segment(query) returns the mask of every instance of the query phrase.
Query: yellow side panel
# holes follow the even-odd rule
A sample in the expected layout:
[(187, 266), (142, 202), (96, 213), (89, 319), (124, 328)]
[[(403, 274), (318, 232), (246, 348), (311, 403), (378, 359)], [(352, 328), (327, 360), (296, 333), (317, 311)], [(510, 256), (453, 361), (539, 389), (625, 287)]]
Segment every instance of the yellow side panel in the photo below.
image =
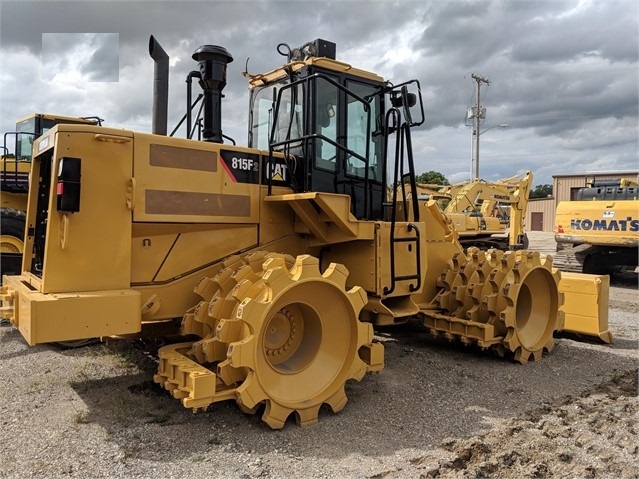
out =
[[(347, 289), (356, 286), (360, 286), (369, 293), (373, 294), (377, 294), (376, 283), (376, 261), (375, 240), (364, 240), (362, 241), (356, 241), (334, 245), (329, 249), (322, 253), (322, 268), (325, 269), (332, 262), (344, 264), (349, 268), (349, 274), (347, 278)], [(357, 265), (357, 267), (353, 267), (349, 265)]]
[(172, 233), (162, 234), (159, 232), (146, 232), (138, 237), (134, 224), (134, 234), (131, 247), (132, 253), (132, 267), (131, 280), (132, 284), (152, 282), (176, 240), (178, 233)]
[(184, 276), (194, 271), (199, 270), (228, 256), (257, 245), (258, 239), (258, 225), (190, 224), (134, 224), (132, 243), (132, 283), (137, 285), (165, 281)]
[(211, 231), (205, 231), (185, 233), (180, 235), (158, 274), (155, 280), (160, 282), (178, 277), (212, 262), (220, 260), (229, 255), (256, 245), (258, 240), (258, 234), (257, 225), (216, 225)]
[[(127, 181), (131, 177), (132, 159), (132, 138), (119, 130), (59, 125), (55, 138), (55, 158), (51, 159), (46, 155), (34, 163), (34, 174), (38, 174), (40, 161), (53, 161), (53, 175), (49, 201), (42, 292), (90, 291), (124, 289), (129, 287), (131, 258), (130, 244), (131, 232), (131, 212), (126, 205)], [(73, 213), (62, 213), (57, 210), (55, 184), (60, 161), (65, 156), (81, 159), (81, 178), (80, 211)], [(29, 199), (30, 218), (34, 218), (35, 207)], [(32, 239), (28, 242), (27, 251), (32, 243)], [(36, 225), (28, 224), (30, 229)], [(82, 128), (87, 131), (77, 131)]]
[(245, 148), (162, 136), (135, 133), (134, 189), (135, 195), (133, 220), (141, 222), (240, 223), (257, 223), (259, 219), (259, 186), (257, 182), (259, 175), (259, 161), (252, 162), (249, 168), (255, 168), (254, 175), (256, 183), (240, 182), (227, 171), (221, 157), (221, 150), (237, 152), (238, 157), (256, 155), (260, 152)]

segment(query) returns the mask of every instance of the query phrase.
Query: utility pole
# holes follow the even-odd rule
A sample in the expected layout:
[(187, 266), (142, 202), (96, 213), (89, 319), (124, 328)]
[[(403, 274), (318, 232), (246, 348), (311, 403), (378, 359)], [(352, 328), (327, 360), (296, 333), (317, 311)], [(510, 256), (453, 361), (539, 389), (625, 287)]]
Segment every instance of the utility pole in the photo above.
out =
[(476, 82), (476, 96), (477, 100), (476, 105), (476, 110), (474, 116), (474, 128), (475, 150), (475, 180), (479, 180), (479, 151), (480, 129), (480, 121), (482, 117), (481, 111), (480, 94), (480, 89), (481, 83), (486, 83), (487, 85), (491, 84), (489, 80), (478, 75), (472, 74), (471, 76)]

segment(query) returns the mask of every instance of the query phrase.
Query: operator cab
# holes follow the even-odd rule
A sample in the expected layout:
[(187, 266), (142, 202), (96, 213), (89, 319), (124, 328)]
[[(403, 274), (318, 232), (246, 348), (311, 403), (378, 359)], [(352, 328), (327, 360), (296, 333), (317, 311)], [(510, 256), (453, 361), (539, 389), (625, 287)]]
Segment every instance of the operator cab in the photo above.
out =
[[(269, 151), (268, 169), (276, 161), (273, 153), (282, 153), (285, 159), (290, 185), (296, 193), (323, 192), (346, 194), (351, 195), (351, 211), (357, 219), (381, 219), (383, 215), (383, 204), (386, 199), (386, 159), (387, 141), (389, 134), (400, 130), (399, 123), (385, 119), (388, 103), (399, 104), (393, 98), (407, 97), (406, 86), (393, 87), (377, 75), (335, 60), (335, 44), (318, 39), (292, 51), (285, 43), (278, 46), (278, 52), (289, 57), (286, 65), (269, 73), (251, 77), (250, 117), (248, 147)], [(411, 83), (419, 90), (417, 81)], [(423, 108), (420, 117), (423, 123)], [(422, 123), (414, 122), (412, 126)]]

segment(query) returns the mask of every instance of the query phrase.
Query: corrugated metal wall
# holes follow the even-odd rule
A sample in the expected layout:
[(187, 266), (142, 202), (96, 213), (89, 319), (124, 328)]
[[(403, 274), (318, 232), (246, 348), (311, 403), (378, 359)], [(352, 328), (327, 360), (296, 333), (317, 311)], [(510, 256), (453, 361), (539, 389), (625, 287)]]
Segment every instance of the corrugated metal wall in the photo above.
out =
[(555, 205), (555, 201), (553, 197), (548, 198), (534, 199), (529, 200), (529, 201), (526, 213), (525, 228), (528, 231), (539, 231), (552, 232), (554, 227)]
[(567, 175), (553, 176), (553, 195), (557, 201), (555, 202), (570, 200), (570, 193), (572, 188), (579, 188), (585, 186), (586, 177), (590, 178), (594, 177), (601, 180), (608, 179), (629, 178), (639, 182), (639, 173), (635, 172), (628, 172), (624, 173), (614, 172), (609, 173), (594, 173), (574, 175)]

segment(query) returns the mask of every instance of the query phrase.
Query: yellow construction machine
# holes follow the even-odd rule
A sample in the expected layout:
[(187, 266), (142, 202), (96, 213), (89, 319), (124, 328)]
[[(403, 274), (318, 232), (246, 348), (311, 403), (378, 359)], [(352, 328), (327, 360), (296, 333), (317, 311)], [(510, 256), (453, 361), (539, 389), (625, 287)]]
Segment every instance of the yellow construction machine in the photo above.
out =
[[(2, 315), (16, 326), (30, 345), (95, 337), (165, 337), (175, 341), (158, 349), (159, 365), (155, 379), (186, 407), (198, 411), (218, 401), (233, 400), (247, 413), (260, 413), (270, 428), (282, 428), (291, 415), (302, 425), (316, 423), (322, 403), (339, 412), (346, 404), (345, 382), (384, 368), (384, 347), (374, 337), (374, 326), (400, 324), (415, 318), (432, 334), (506, 355), (523, 364), (554, 348), (554, 331), (607, 328), (607, 277), (577, 274), (563, 276), (552, 264), (552, 259), (533, 251), (463, 250), (450, 223), (433, 201), (417, 198), (410, 129), (424, 122), (421, 88), (417, 79), (393, 84), (376, 75), (335, 59), (336, 44), (319, 39), (294, 49), (280, 43), (277, 50), (287, 58), (284, 65), (266, 73), (247, 75), (250, 89), (248, 147), (222, 143), (221, 100), (231, 54), (223, 47), (205, 44), (192, 54), (199, 67), (187, 76), (186, 139), (166, 136), (168, 56), (152, 36), (148, 48), (156, 64), (152, 134), (85, 125), (59, 124), (34, 142), (33, 170), (30, 179), (26, 242), (21, 275), (3, 277)], [(203, 117), (200, 123), (190, 95), (194, 78), (202, 88)], [(411, 199), (402, 188), (387, 199), (387, 185), (407, 184)]]
[[(507, 250), (526, 249), (529, 243), (524, 227), (524, 222), (533, 175), (529, 170), (523, 175), (516, 176), (491, 182), (484, 180), (467, 181), (450, 185), (416, 184), (418, 198), (435, 200), (445, 214), (451, 221), (459, 237), (459, 241), (465, 248), (476, 247), (485, 250), (492, 248)], [(410, 191), (406, 195), (410, 199)]]
[(554, 257), (555, 265), (564, 271), (603, 274), (613, 274), (624, 268), (635, 269), (638, 265), (639, 249), (639, 186), (637, 182), (627, 178), (621, 178), (614, 180), (598, 180), (594, 178), (587, 178), (585, 187), (578, 189), (575, 201), (562, 201), (557, 206), (555, 218), (555, 239), (557, 243), (557, 252)]
[(507, 250), (524, 249), (528, 248), (528, 238), (524, 229), (524, 223), (529, 194), (532, 184), (533, 174), (529, 171), (522, 175), (504, 179), (493, 182), (477, 180), (442, 187), (439, 193), (449, 195), (451, 199), (445, 205), (444, 212), (451, 220), (459, 236), (460, 243), (466, 248), (474, 246), (483, 249), (494, 248)]
[[(0, 173), (1, 207), (0, 214), (0, 271), (4, 274), (20, 274), (25, 228), (25, 214), (27, 207), (27, 196), (32, 155), (33, 141), (58, 123), (64, 123), (94, 125), (100, 125), (102, 120), (96, 117), (80, 118), (37, 113), (18, 119), (15, 131), (5, 133), (3, 137), (4, 142), (2, 146), (2, 167)], [(8, 143), (13, 139), (14, 153), (9, 153)]]

